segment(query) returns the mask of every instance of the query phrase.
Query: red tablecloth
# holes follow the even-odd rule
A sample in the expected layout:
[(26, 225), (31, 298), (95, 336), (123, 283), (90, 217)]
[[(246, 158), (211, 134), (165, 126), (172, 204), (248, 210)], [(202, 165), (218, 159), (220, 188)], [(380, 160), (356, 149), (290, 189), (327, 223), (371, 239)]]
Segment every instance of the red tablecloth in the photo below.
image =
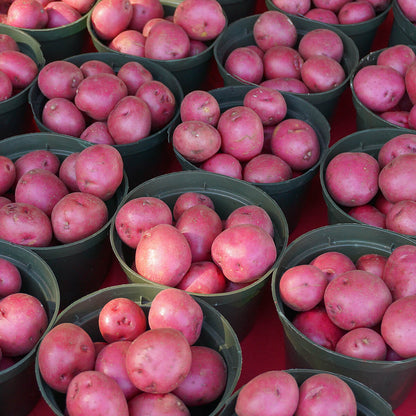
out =
[[(283, 330), (274, 305), (270, 289), (269, 287), (264, 300), (260, 307), (254, 327), (241, 343), (243, 358), (243, 366), (237, 389), (258, 374), (271, 369), (286, 369), (283, 339)], [(328, 224), (326, 205), (323, 200), (318, 175), (312, 181), (301, 217), (297, 226), (290, 234), (289, 242), (306, 232), (317, 227), (323, 226)], [(341, 97), (330, 123), (331, 127), (331, 140), (330, 145), (346, 135), (352, 133), (356, 130), (355, 119), (355, 110), (352, 103), (351, 93), (348, 88)], [(377, 50), (388, 46), (388, 39), (393, 18), (392, 12), (378, 30), (372, 49)], [(397, 416), (407, 416), (416, 415), (416, 384), (405, 402), (393, 412)], [(126, 277), (115, 259), (103, 286), (127, 283)], [(211, 71), (204, 87), (207, 89), (219, 87), (223, 84), (213, 61)], [(41, 398), (29, 416), (53, 416), (53, 413)], [(256, 10), (256, 14), (266, 10), (264, 1), (258, 0)], [(172, 170), (180, 170), (179, 164), (172, 160)]]

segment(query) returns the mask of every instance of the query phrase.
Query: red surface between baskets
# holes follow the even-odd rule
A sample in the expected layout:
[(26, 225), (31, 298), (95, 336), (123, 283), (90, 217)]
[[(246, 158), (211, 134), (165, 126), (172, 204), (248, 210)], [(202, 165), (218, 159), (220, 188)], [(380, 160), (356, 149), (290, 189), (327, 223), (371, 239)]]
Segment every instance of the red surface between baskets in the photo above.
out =
[[(240, 379), (237, 388), (241, 386), (257, 375), (265, 371), (273, 369), (286, 369), (283, 339), (283, 330), (274, 305), (270, 289), (265, 295), (265, 299), (260, 308), (254, 328), (241, 343), (243, 358), (243, 366)], [(289, 237), (289, 242), (308, 231), (328, 224), (327, 210), (320, 190), (319, 175), (312, 180), (305, 207), (298, 224)], [(356, 131), (355, 118), (355, 110), (352, 103), (351, 91), (347, 89), (342, 95), (330, 122), (331, 128), (331, 145), (341, 138)], [(393, 18), (391, 11), (386, 20), (379, 28), (373, 45), (372, 50), (377, 50), (388, 46), (388, 40)], [(397, 416), (416, 416), (416, 384), (404, 403), (393, 412)], [(115, 258), (112, 267), (105, 281), (103, 286), (115, 285), (128, 282)], [(213, 61), (209, 75), (204, 85), (204, 89), (210, 89), (223, 86), (222, 80)], [(37, 405), (28, 416), (53, 416), (53, 413), (41, 398)], [(256, 14), (267, 10), (264, 1), (258, 0), (256, 10)], [(180, 170), (180, 167), (172, 155), (171, 171)]]

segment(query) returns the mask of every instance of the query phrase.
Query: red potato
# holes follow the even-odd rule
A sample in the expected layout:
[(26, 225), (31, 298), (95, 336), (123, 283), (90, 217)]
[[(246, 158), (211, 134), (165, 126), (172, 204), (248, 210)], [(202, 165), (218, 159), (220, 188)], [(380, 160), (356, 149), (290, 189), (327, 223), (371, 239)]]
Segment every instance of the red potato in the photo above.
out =
[(152, 114), (148, 105), (141, 97), (128, 95), (119, 100), (110, 112), (107, 119), (107, 126), (110, 134), (116, 144), (122, 144), (135, 143), (150, 135), (152, 124)]
[(379, 189), (379, 173), (380, 169), (377, 160), (369, 154), (362, 152), (342, 152), (337, 155), (328, 163), (325, 174), (325, 181), (328, 191), (334, 200), (339, 204), (349, 207), (363, 205), (371, 201)]
[(366, 204), (361, 206), (353, 207), (348, 210), (348, 214), (359, 221), (363, 222), (370, 225), (381, 228), (386, 228), (386, 215), (377, 209), (374, 205), (370, 204)]
[(52, 239), (53, 232), (51, 222), (49, 218), (43, 211), (36, 207), (29, 204), (13, 202), (3, 206), (0, 210), (0, 238), (18, 244), (25, 246), (41, 247), (45, 247), (49, 245)]
[(91, 143), (98, 144), (102, 144), (115, 145), (115, 142), (108, 129), (107, 122), (103, 121), (95, 121), (86, 127), (80, 135), (80, 139), (85, 140)]
[(299, 79), (293, 78), (281, 77), (283, 78), (278, 78), (266, 80), (260, 83), (260, 87), (261, 86), (272, 88), (277, 90), (302, 94), (310, 92), (308, 88), (303, 81)]
[(172, 393), (161, 394), (149, 393), (142, 393), (129, 400), (128, 404), (129, 408), (129, 416), (141, 416), (144, 414), (156, 414), (162, 416), (190, 416), (190, 412), (186, 405), (177, 396)]
[(310, 264), (315, 266), (319, 268), (324, 272), (329, 282), (339, 275), (348, 271), (355, 270), (356, 268), (352, 260), (346, 255), (340, 252), (334, 251), (328, 251), (316, 256), (310, 263)]
[(44, 337), (39, 345), (38, 352), (38, 362), (40, 374), (44, 380), (50, 387), (59, 392), (65, 393), (72, 378), (77, 374), (81, 372), (93, 369), (95, 360), (95, 349), (93, 341), (87, 332), (80, 327), (72, 323), (61, 323), (52, 328)]
[[(177, 285), (188, 270), (192, 261), (192, 253), (187, 239), (177, 228), (169, 224), (158, 224), (143, 233), (135, 252), (135, 265), (138, 273), (147, 279), (156, 283), (163, 284), (173, 287)], [(154, 256), (157, 252), (157, 258)]]
[(119, 208), (115, 218), (115, 226), (117, 233), (122, 241), (130, 247), (135, 249), (143, 233), (158, 224), (164, 223), (172, 225), (172, 213), (169, 206), (161, 199), (154, 197), (137, 197), (127, 202)]
[[(350, 330), (359, 327), (371, 327), (378, 324), (381, 320), (385, 311), (392, 301), (392, 296), (388, 287), (384, 281), (377, 276), (365, 271), (359, 270), (353, 270), (344, 273), (336, 277), (328, 283), (324, 295), (324, 302), (329, 318), (339, 327), (346, 330)], [(359, 309), (356, 305), (360, 305)]]
[(70, 416), (80, 416), (85, 415), (98, 416), (104, 413), (109, 416), (129, 416), (127, 401), (121, 388), (114, 379), (101, 372), (93, 370), (84, 371), (76, 375), (71, 381), (68, 387), (66, 398), (66, 408)]
[(381, 324), (381, 333), (386, 343), (401, 357), (405, 359), (416, 356), (416, 327), (414, 318), (416, 311), (416, 295), (412, 295), (410, 296), (406, 296), (396, 300), (388, 307), (383, 317)]
[(333, 374), (325, 373), (318, 373), (307, 378), (299, 387), (299, 400), (298, 407), (296, 411), (296, 416), (316, 416), (325, 414), (349, 416), (353, 416), (357, 415), (357, 402), (354, 393), (347, 383), (337, 376)]
[(150, 31), (156, 23), (163, 22), (166, 20), (164, 17), (157, 17), (151, 19), (146, 22), (143, 28), (142, 33), (145, 37), (146, 38), (147, 38), (150, 32)]
[(386, 142), (380, 149), (377, 158), (381, 169), (386, 165), (392, 160), (396, 157), (402, 154), (411, 153), (416, 153), (416, 134), (408, 133), (404, 133), (394, 137)]
[(72, 7), (77, 10), (77, 11), (83, 15), (90, 11), (95, 2), (94, 0), (63, 0), (64, 2)]
[(215, 127), (217, 124), (221, 111), (217, 100), (210, 92), (203, 90), (193, 90), (185, 95), (180, 105), (180, 116), (182, 122), (191, 120), (202, 121), (207, 123)]
[[(282, 370), (269, 370), (258, 375), (253, 378), (242, 387), (237, 397), (235, 407), (235, 413), (239, 416), (250, 416), (261, 413), (264, 416), (271, 416), (275, 415), (284, 416), (290, 416), (294, 415), (297, 408), (299, 397), (299, 389), (296, 381), (294, 377), (288, 373)], [(275, 394), (277, 390), (280, 394)]]
[(14, 0), (10, 5), (7, 12), (6, 24), (16, 27), (20, 28), (31, 29), (40, 29), (45, 27), (47, 23), (48, 18), (47, 13), (44, 8), (40, 3), (35, 0)]
[(47, 12), (48, 16), (47, 28), (55, 28), (70, 24), (75, 22), (82, 17), (81, 13), (63, 1), (58, 0), (49, 2), (44, 8)]
[(374, 200), (374, 206), (380, 211), (384, 214), (386, 215), (393, 205), (393, 203), (389, 202), (383, 195), (380, 191), (376, 196)]
[(115, 73), (112, 67), (107, 63), (103, 61), (96, 59), (91, 59), (86, 61), (80, 65), (80, 68), (85, 78), (92, 75), (96, 75), (101, 73), (105, 73), (115, 75)]
[(203, 52), (208, 49), (208, 45), (202, 41), (191, 39), (190, 40), (190, 45), (189, 56), (195, 56)]
[(184, 192), (177, 198), (174, 204), (172, 211), (174, 220), (177, 221), (182, 214), (186, 209), (190, 208), (195, 205), (203, 204), (212, 209), (215, 210), (215, 206), (213, 200), (207, 195), (197, 192)]
[(375, 11), (371, 3), (366, 0), (355, 0), (357, 1), (347, 3), (339, 10), (338, 15), (339, 22), (344, 25), (351, 24), (356, 24), (367, 21), (376, 17)]
[(242, 171), (243, 171), (242, 165), (238, 159), (231, 155), (226, 153), (217, 153), (205, 161), (200, 165), (201, 169), (215, 173), (221, 174), (232, 177), (238, 179), (242, 179), (243, 175)]
[(389, 211), (386, 215), (386, 228), (393, 231), (403, 234), (414, 236), (416, 235), (416, 201), (408, 200), (403, 200), (393, 204), (393, 205)]
[(243, 179), (246, 181), (256, 183), (276, 183), (286, 181), (293, 177), (293, 172), (291, 167), (280, 157), (272, 154), (265, 154), (261, 153), (247, 162), (243, 169)]
[(136, 30), (130, 29), (126, 29), (121, 32), (112, 39), (108, 45), (109, 48), (121, 53), (127, 54), (135, 56), (144, 57), (145, 55), (145, 38), (141, 33)]
[(386, 344), (380, 334), (371, 328), (356, 328), (347, 332), (337, 343), (335, 351), (342, 354), (355, 358), (366, 360), (385, 360), (387, 351)]
[(409, 112), (407, 111), (403, 111), (397, 110), (399, 111), (388, 111), (380, 113), (379, 116), (383, 119), (400, 127), (409, 128)]
[(198, 302), (188, 293), (182, 290), (175, 288), (170, 288), (159, 291), (154, 298), (149, 309), (148, 317), (148, 321), (150, 329), (163, 328), (173, 328), (179, 330), (187, 340), (190, 345), (193, 345), (199, 338), (201, 331), (204, 317), (202, 309)]
[(164, 10), (160, 0), (130, 0), (133, 8), (133, 14), (129, 24), (128, 28), (141, 32), (144, 26), (150, 19), (157, 18), (164, 18)]
[(8, 204), (12, 202), (12, 200), (4, 196), (0, 196), (0, 209), (3, 206)]
[(108, 209), (104, 202), (98, 197), (89, 193), (83, 192), (73, 192), (66, 195), (57, 202), (54, 207), (51, 214), (51, 220), (53, 233), (57, 240), (63, 244), (67, 244), (75, 242), (90, 236), (102, 228), (108, 220)]
[(186, 338), (179, 330), (172, 328), (157, 328), (145, 331), (134, 340), (127, 351), (126, 360), (126, 368), (129, 376), (134, 385), (141, 390), (148, 393), (159, 394), (172, 392), (183, 381), (190, 371), (192, 363), (192, 355), (191, 348)]
[(283, 77), (300, 79), (301, 75), (301, 71), (304, 61), (297, 49), (281, 45), (275, 45), (266, 50), (263, 58), (264, 72), (264, 78), (269, 79)]
[(273, 4), (280, 9), (288, 13), (295, 14), (304, 15), (311, 7), (311, 0), (273, 0)]
[(316, 306), (323, 300), (325, 291), (328, 281), (324, 272), (317, 267), (309, 264), (294, 266), (285, 271), (282, 275), (279, 282), (279, 291), (282, 301), (293, 310), (298, 311), (304, 311), (312, 309)]
[(248, 47), (239, 47), (232, 50), (225, 60), (224, 65), (225, 70), (236, 78), (256, 84), (260, 83), (263, 78), (264, 72), (264, 67), (262, 58), (254, 51)]
[(76, 159), (80, 152), (73, 152), (64, 159), (61, 164), (58, 172), (58, 176), (66, 186), (68, 190), (72, 192), (75, 191), (79, 191), (78, 184), (77, 186), (76, 179), (75, 167)]
[(95, 144), (82, 150), (76, 159), (75, 170), (77, 185), (81, 192), (87, 192), (105, 201), (109, 200), (115, 193), (122, 182), (123, 178), (123, 160), (118, 150), (112, 146), (105, 144)]
[(15, 182), (16, 178), (16, 168), (14, 162), (8, 157), (0, 154), (0, 196), (8, 192)]
[(416, 129), (416, 106), (413, 106), (407, 114), (408, 116), (407, 120), (408, 124), (407, 128)]
[(212, 244), (211, 251), (212, 259), (221, 269), (226, 278), (234, 282), (243, 283), (254, 281), (269, 271), (270, 268), (276, 259), (277, 251), (275, 244), (271, 236), (260, 227), (250, 224), (240, 224), (222, 231), (215, 239)]
[(23, 53), (24, 52), (10, 50), (0, 52), (0, 70), (6, 74), (10, 79), (14, 88), (17, 89), (23, 89), (29, 86), (35, 79), (38, 74), (38, 67), (35, 61), (30, 56)]
[(336, 13), (338, 13), (342, 6), (350, 1), (351, 0), (312, 0), (313, 5), (318, 8), (321, 8), (330, 10)]
[(7, 74), (2, 71), (0, 71), (0, 101), (4, 101), (12, 97), (13, 95), (13, 86), (11, 81)]
[(255, 205), (244, 205), (233, 210), (228, 216), (225, 221), (224, 226), (225, 229), (233, 226), (239, 224), (251, 224), (256, 225), (262, 228), (272, 237), (274, 236), (274, 227), (271, 218), (265, 209), (259, 206)]
[(368, 253), (370, 254), (365, 254), (361, 256), (356, 260), (355, 265), (358, 270), (364, 270), (368, 272), (372, 273), (382, 278), (386, 262), (387, 262), (387, 258), (380, 254), (372, 253)]
[(339, 21), (337, 15), (331, 10), (322, 8), (314, 7), (316, 8), (312, 8), (306, 13), (305, 13), (304, 17), (309, 19), (319, 21), (323, 23), (332, 24), (339, 24)]
[(219, 352), (209, 347), (203, 346), (191, 346), (192, 362), (190, 370), (188, 374), (185, 378), (173, 392), (176, 395), (188, 406), (200, 406), (208, 404), (219, 398), (224, 391), (227, 380), (227, 366), (223, 357)]
[(416, 61), (416, 55), (412, 48), (407, 45), (402, 44), (398, 44), (389, 47), (381, 51), (378, 56), (376, 62), (377, 65), (383, 65), (390, 66), (394, 69), (396, 69), (404, 78), (408, 67)]
[(416, 6), (413, 2), (412, 0), (398, 0), (397, 2), (400, 8), (405, 15), (411, 22), (415, 22), (416, 20)]
[(10, 294), (0, 300), (0, 308), (1, 312), (0, 319), (0, 348), (3, 356), (21, 356), (26, 354), (35, 347), (48, 326), (48, 317), (43, 305), (37, 298), (30, 294), (18, 292)]
[(0, 51), (7, 50), (13, 50), (18, 51), (20, 50), (18, 45), (15, 39), (11, 36), (7, 34), (3, 33), (4, 34), (0, 34)]
[(24, 154), (14, 161), (16, 172), (16, 181), (18, 181), (22, 175), (30, 170), (39, 168), (48, 170), (53, 173), (57, 175), (60, 165), (60, 161), (57, 155), (49, 150), (45, 149), (37, 149)]
[(19, 292), (21, 288), (22, 280), (20, 272), (17, 266), (13, 263), (5, 258), (0, 258), (0, 298), (7, 296), (10, 294)]
[(374, 9), (377, 14), (383, 11), (389, 6), (390, 2), (390, 0), (366, 0), (372, 5)]
[(175, 148), (184, 158), (193, 163), (200, 163), (205, 161), (217, 153), (221, 146), (222, 141), (220, 131), (210, 124), (202, 121), (194, 120), (180, 122), (175, 128), (172, 135), (172, 143)]
[(129, 95), (134, 95), (139, 87), (144, 83), (152, 80), (153, 76), (151, 72), (145, 67), (141, 63), (134, 61), (128, 61), (120, 67), (116, 75), (123, 80), (127, 87)]

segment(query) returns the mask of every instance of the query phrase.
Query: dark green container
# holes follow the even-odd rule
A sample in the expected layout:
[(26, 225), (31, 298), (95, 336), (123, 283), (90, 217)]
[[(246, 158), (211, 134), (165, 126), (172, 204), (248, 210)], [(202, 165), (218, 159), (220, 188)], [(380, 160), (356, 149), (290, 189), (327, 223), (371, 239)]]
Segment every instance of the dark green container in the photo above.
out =
[[(285, 370), (285, 371), (293, 376), (299, 386), (308, 378), (316, 374), (325, 373), (333, 375), (338, 377), (347, 383), (352, 390), (356, 399), (357, 405), (357, 416), (394, 416), (391, 406), (383, 399), (379, 395), (363, 384), (351, 378), (328, 371), (324, 371), (309, 369), (301, 369), (298, 368)], [(219, 414), (219, 416), (236, 416), (235, 407), (238, 395), (241, 390), (240, 388), (227, 400), (223, 409)]]
[(277, 269), (273, 272), (272, 281), (272, 294), (280, 321), (284, 328), (286, 358), (289, 366), (295, 368), (312, 368), (320, 370), (330, 371), (350, 377), (364, 384), (382, 396), (394, 409), (402, 403), (413, 387), (416, 380), (416, 357), (398, 361), (386, 361), (366, 360), (349, 357), (322, 347), (312, 341), (295, 328), (291, 321), (295, 313), (284, 305), (279, 294), (279, 281), (284, 272), (295, 265), (308, 264), (315, 257), (327, 251), (338, 251), (348, 256), (355, 262), (361, 255), (372, 253), (389, 256), (396, 247), (407, 244), (415, 244), (413, 240), (392, 232), (378, 228), (359, 224), (336, 224), (317, 228), (300, 236), (289, 245)]
[[(109, 231), (111, 219), (128, 190), (128, 180), (125, 173), (124, 178), (115, 195), (106, 202), (109, 214), (109, 218), (106, 224), (98, 231), (90, 236), (76, 242), (45, 247), (30, 247), (30, 249), (48, 263), (55, 275), (59, 285), (61, 296), (61, 306), (65, 307), (77, 299), (99, 288), (104, 280), (110, 268), (112, 260), (112, 254), (109, 239)], [(70, 154), (81, 151), (92, 144), (85, 141), (68, 136), (50, 133), (37, 132), (11, 137), (0, 141), (0, 154), (14, 160), (30, 151), (41, 149), (52, 151), (62, 160)]]
[[(203, 345), (214, 349), (221, 354), (227, 366), (228, 371), (227, 380), (224, 392), (220, 398), (209, 404), (200, 407), (190, 408), (191, 414), (201, 416), (210, 415), (216, 415), (233, 392), (240, 376), (242, 364), (242, 352), (237, 336), (227, 320), (211, 306), (200, 298), (194, 297), (202, 308), (204, 319), (201, 334), (195, 345)], [(99, 290), (84, 297), (73, 303), (60, 313), (56, 321), (56, 325), (66, 322), (74, 323), (87, 331), (93, 341), (103, 341), (98, 326), (98, 316), (103, 306), (112, 299), (121, 297), (133, 300), (141, 307), (147, 316), (152, 300), (162, 289), (146, 284), (124, 284)], [(36, 363), (36, 377), (42, 397), (54, 413), (58, 416), (63, 416), (65, 409), (65, 395), (55, 391), (46, 384), (40, 373), (37, 358)]]
[[(284, 182), (263, 184), (259, 183), (251, 183), (264, 191), (276, 201), (282, 210), (288, 222), (289, 231), (295, 228), (299, 220), (303, 206), (304, 201), (311, 181), (317, 172), (320, 164), (328, 147), (330, 139), (330, 126), (327, 120), (318, 109), (298, 95), (282, 92), (287, 105), (287, 114), (286, 118), (293, 118), (300, 119), (311, 125), (317, 134), (320, 143), (321, 155), (319, 159), (315, 165), (300, 175)], [(244, 95), (256, 86), (239, 85), (219, 88), (209, 91), (217, 100), (220, 106), (221, 112), (235, 106), (239, 106), (243, 105)], [(174, 148), (175, 154), (182, 167), (183, 170), (193, 170), (200, 169), (195, 165), (187, 160)]]
[[(314, 29), (325, 28), (332, 30), (340, 36), (343, 42), (344, 48), (344, 55), (341, 61), (343, 67), (346, 74), (345, 80), (337, 87), (329, 91), (318, 93), (309, 93), (305, 94), (289, 93), (302, 98), (318, 108), (321, 113), (328, 119), (330, 119), (336, 107), (338, 101), (341, 95), (347, 87), (352, 72), (359, 60), (359, 55), (358, 50), (353, 40), (341, 31), (328, 25), (296, 16), (290, 18), (297, 29), (299, 39), (304, 35)], [(236, 48), (255, 44), (253, 33), (253, 27), (260, 14), (259, 14), (240, 19), (230, 24), (223, 32), (220, 36), (214, 47), (214, 55), (219, 72), (224, 82), (224, 86), (237, 85), (256, 85), (251, 83), (245, 82), (231, 75), (224, 67), (225, 62), (230, 53)]]
[[(344, 24), (330, 24), (330, 26), (339, 29), (354, 41), (358, 49), (361, 58), (370, 52), (371, 48), (379, 27), (386, 19), (392, 7), (391, 3), (385, 10), (375, 16), (374, 18), (367, 21), (354, 24), (342, 25)], [(270, 10), (277, 10), (289, 16), (290, 18), (298, 16), (284, 11), (273, 4), (272, 0), (265, 0), (267, 8)], [(308, 21), (312, 20), (299, 15), (302, 18)]]
[(390, 34), (389, 41), (389, 45), (392, 46), (397, 44), (416, 45), (416, 28), (414, 24), (405, 16), (398, 4), (397, 0), (393, 0), (393, 22)]
[[(175, 113), (171, 121), (164, 127), (158, 131), (134, 143), (115, 145), (114, 146), (122, 156), (130, 187), (133, 187), (148, 179), (168, 171), (170, 156), (167, 141), (169, 127), (179, 115), (179, 110), (180, 104), (183, 98), (183, 91), (177, 79), (167, 70), (155, 62), (151, 62), (143, 58), (135, 57), (129, 55), (106, 52), (97, 53), (94, 52), (77, 55), (64, 59), (79, 66), (90, 60), (99, 60), (108, 64), (117, 72), (123, 64), (132, 61), (139, 62), (152, 73), (154, 79), (161, 82), (169, 88), (175, 96), (176, 104), (176, 108)], [(31, 89), (29, 93), (29, 101), (36, 124), (41, 131), (53, 132), (42, 123), (42, 111), (48, 99), (41, 92), (36, 82)]]
[[(7, 100), (0, 102), (0, 139), (4, 138), (25, 132), (26, 120), (29, 121), (31, 116), (30, 108), (28, 104), (28, 96), (30, 88), (37, 82), (35, 78), (30, 85)], [(21, 52), (27, 55), (35, 61), (39, 71), (45, 64), (45, 59), (39, 43), (31, 36), (19, 29), (5, 24), (0, 24), (0, 34), (5, 34), (12, 37), (17, 43)]]
[[(36, 297), (43, 305), (48, 317), (49, 323), (44, 334), (50, 330), (55, 323), (60, 307), (60, 292), (56, 278), (50, 267), (37, 255), (30, 250), (0, 239), (0, 257), (14, 264), (19, 270), (22, 280), (22, 286), (20, 291)], [(32, 350), (22, 357), (12, 366), (0, 371), (0, 416), (26, 416), (34, 408), (40, 397), (35, 375), (35, 360), (38, 343)]]
[[(175, 76), (179, 82), (185, 94), (201, 87), (207, 76), (209, 71), (214, 47), (217, 42), (218, 38), (211, 42), (206, 50), (195, 56), (180, 59), (166, 60), (159, 60), (148, 58), (142, 58), (147, 61), (158, 64), (167, 70)], [(129, 56), (131, 59), (133, 56), (118, 52), (108, 47), (106, 43), (99, 39), (95, 31), (92, 26), (90, 13), (87, 22), (87, 28), (95, 48), (100, 52), (108, 52), (123, 56)], [(173, 0), (161, 0), (166, 16), (173, 14), (178, 2)]]
[[(196, 192), (205, 194), (213, 200), (216, 211), (223, 220), (235, 209), (241, 206), (255, 204), (266, 210), (270, 216), (274, 225), (274, 239), (277, 250), (277, 258), (270, 270), (256, 281), (241, 289), (231, 292), (212, 294), (195, 294), (217, 309), (230, 323), (240, 340), (246, 336), (254, 324), (258, 308), (265, 290), (265, 286), (273, 270), (277, 265), (287, 245), (288, 237), (288, 228), (285, 216), (276, 202), (260, 189), (250, 184), (239, 180), (205, 171), (182, 171), (159, 176), (147, 181), (130, 191), (121, 203), (120, 207), (132, 199), (144, 196), (150, 196), (160, 198), (172, 208), (177, 198), (184, 192)], [(149, 283), (149, 281), (131, 269), (134, 259), (134, 250), (126, 246), (119, 237), (115, 228), (115, 216), (110, 227), (110, 241), (114, 253), (129, 281), (135, 283)], [(167, 288), (167, 286), (150, 282), (151, 285), (160, 288)]]
[(227, 16), (229, 23), (245, 17), (252, 15), (255, 11), (256, 1), (254, 0), (217, 0), (223, 8)]

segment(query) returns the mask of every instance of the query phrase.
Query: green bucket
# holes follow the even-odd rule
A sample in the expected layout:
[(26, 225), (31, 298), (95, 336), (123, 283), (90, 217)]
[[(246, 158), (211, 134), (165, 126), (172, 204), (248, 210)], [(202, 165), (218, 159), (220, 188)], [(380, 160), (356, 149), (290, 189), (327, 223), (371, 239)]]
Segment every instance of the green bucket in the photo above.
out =
[(393, 22), (390, 34), (389, 41), (389, 46), (398, 45), (396, 44), (415, 45), (416, 43), (416, 28), (414, 24), (406, 17), (398, 4), (397, 0), (393, 0)]

